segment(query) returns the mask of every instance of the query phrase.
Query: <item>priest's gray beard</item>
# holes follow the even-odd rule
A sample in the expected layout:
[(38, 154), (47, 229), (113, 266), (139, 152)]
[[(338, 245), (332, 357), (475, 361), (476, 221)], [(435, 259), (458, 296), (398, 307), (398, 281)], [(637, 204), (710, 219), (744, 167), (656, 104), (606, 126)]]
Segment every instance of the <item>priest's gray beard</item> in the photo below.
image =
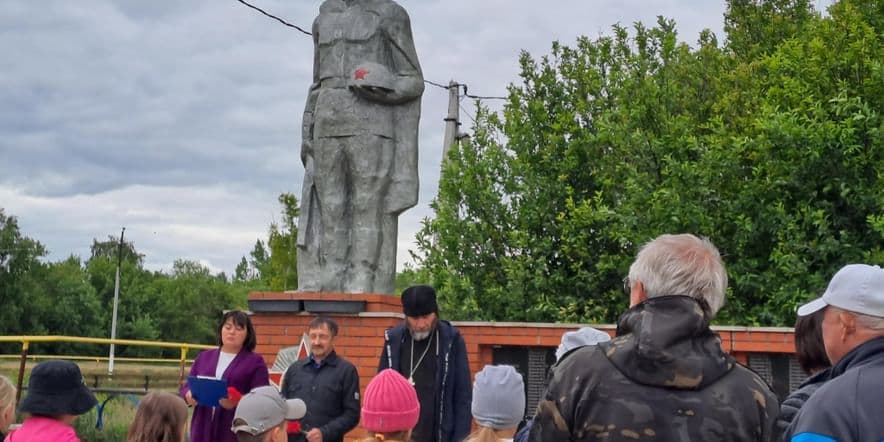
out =
[(409, 330), (412, 336), (415, 341), (421, 341), (425, 340), (430, 337), (433, 332), (437, 326), (438, 319), (435, 319), (429, 329), (422, 331), (417, 331), (409, 326)]

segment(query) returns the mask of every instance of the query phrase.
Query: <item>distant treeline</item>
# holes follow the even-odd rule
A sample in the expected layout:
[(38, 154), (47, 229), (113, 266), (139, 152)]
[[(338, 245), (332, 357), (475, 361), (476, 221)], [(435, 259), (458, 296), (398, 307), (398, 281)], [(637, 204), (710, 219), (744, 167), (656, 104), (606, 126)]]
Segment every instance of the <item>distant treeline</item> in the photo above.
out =
[[(74, 256), (55, 262), (46, 261), (47, 250), (40, 242), (20, 230), (17, 218), (0, 207), (0, 335), (54, 335), (110, 337), (112, 309), (117, 263), (121, 263), (121, 278), (117, 338), (209, 344), (214, 344), (217, 322), (225, 310), (237, 308), (246, 309), (248, 294), (253, 291), (279, 291), (297, 289), (296, 248), (298, 201), (292, 194), (284, 193), (278, 197), (282, 212), (281, 223), (270, 223), (266, 242), (258, 238), (250, 253), (242, 258), (233, 275), (215, 274), (205, 266), (192, 260), (175, 260), (170, 271), (161, 272), (144, 269), (144, 257), (131, 241), (120, 244), (119, 239), (109, 235), (106, 241), (92, 240), (90, 257), (84, 258)], [(107, 345), (32, 343), (31, 352), (37, 354), (62, 354), (107, 355)], [(180, 357), (180, 350), (127, 346), (117, 346), (116, 356), (149, 357)], [(0, 354), (17, 354), (22, 348), (17, 344), (0, 344)]]

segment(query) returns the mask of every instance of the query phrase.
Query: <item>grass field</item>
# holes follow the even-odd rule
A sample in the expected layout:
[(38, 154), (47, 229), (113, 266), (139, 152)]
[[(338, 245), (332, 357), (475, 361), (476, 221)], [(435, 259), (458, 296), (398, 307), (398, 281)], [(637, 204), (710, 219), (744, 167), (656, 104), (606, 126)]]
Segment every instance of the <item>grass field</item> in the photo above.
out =
[[(107, 375), (107, 362), (83, 361), (75, 361), (80, 368), (86, 383), (91, 387), (144, 388), (146, 384), (148, 389), (173, 390), (177, 389), (179, 378), (179, 365), (175, 363), (168, 364), (150, 363), (115, 363), (113, 378)], [(19, 361), (5, 359), (0, 361), (0, 374), (7, 375), (14, 383), (18, 377)], [(27, 384), (27, 375), (32, 367), (36, 365), (36, 361), (28, 360), (26, 364), (24, 385)], [(185, 374), (189, 367), (187, 365)]]
[[(113, 388), (142, 389), (147, 385), (148, 389), (176, 392), (178, 388), (179, 372), (179, 364), (131, 363), (115, 363), (114, 377), (107, 376), (107, 362), (77, 361), (86, 382), (90, 387)], [(124, 442), (127, 429), (134, 418), (137, 403), (143, 396), (131, 394), (113, 395), (99, 392), (96, 396), (100, 404), (106, 404), (102, 413), (102, 429), (97, 429), (98, 412), (96, 408), (78, 418), (74, 424), (80, 439), (85, 442)], [(8, 377), (15, 383), (18, 375), (19, 361), (5, 359), (0, 361), (0, 373)], [(28, 372), (37, 362), (28, 360), (26, 364), (25, 377), (23, 384), (26, 388)], [(19, 416), (16, 422), (21, 422), (23, 417)]]

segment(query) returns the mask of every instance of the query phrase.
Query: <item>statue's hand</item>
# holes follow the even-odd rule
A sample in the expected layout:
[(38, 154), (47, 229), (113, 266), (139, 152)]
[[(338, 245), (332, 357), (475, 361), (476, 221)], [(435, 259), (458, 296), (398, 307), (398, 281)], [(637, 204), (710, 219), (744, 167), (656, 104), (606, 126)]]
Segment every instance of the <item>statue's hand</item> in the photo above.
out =
[(312, 162), (313, 153), (312, 140), (303, 140), (300, 155), (303, 165), (307, 166), (308, 162)]
[(352, 91), (360, 97), (367, 100), (375, 102), (386, 103), (390, 102), (394, 93), (392, 89), (377, 86), (359, 85), (352, 85), (350, 87)]

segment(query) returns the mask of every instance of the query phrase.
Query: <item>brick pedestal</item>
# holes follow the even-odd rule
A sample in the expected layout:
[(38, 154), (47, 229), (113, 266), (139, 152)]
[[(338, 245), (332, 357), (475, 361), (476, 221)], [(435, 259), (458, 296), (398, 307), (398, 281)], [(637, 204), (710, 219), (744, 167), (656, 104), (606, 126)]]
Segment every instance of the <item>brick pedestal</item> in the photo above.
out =
[[(404, 318), (398, 296), (375, 294), (357, 294), (281, 292), (256, 292), (249, 295), (249, 303), (257, 336), (256, 351), (263, 356), (268, 366), (272, 365), (280, 348), (299, 345), (310, 321), (319, 314), (331, 317), (339, 324), (340, 330), (335, 342), (336, 352), (356, 365), (360, 378), (361, 393), (376, 372), (382, 350), (384, 330), (400, 323)], [(494, 348), (505, 346), (554, 348), (558, 346), (563, 333), (581, 327), (585, 324), (523, 323), (504, 322), (452, 322), (464, 336), (472, 375), (485, 365), (493, 363)], [(712, 327), (722, 338), (722, 347), (744, 364), (749, 363), (749, 354), (794, 354), (794, 338), (790, 328)], [(592, 325), (614, 336), (614, 325)], [(348, 434), (348, 441), (364, 436), (363, 432), (358, 429)]]

